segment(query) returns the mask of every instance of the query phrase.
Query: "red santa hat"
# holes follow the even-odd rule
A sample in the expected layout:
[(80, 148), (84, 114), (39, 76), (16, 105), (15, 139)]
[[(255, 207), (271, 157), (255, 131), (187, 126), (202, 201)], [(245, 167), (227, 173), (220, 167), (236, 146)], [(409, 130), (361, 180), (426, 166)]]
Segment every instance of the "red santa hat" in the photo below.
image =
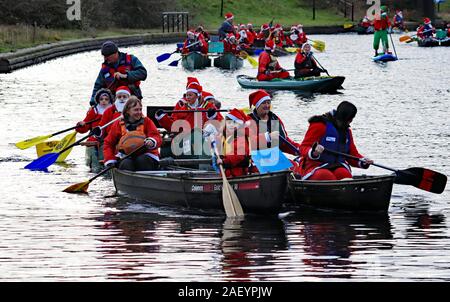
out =
[(238, 109), (235, 108), (231, 110), (227, 113), (225, 117), (238, 123), (239, 124), (243, 125), (249, 118), (244, 112)]
[(116, 95), (120, 93), (129, 95), (130, 96), (131, 94), (130, 89), (126, 86), (121, 86), (119, 87), (118, 87), (115, 94), (116, 94)]
[(261, 26), (261, 30), (265, 30), (269, 29), (269, 25), (268, 24), (264, 24)]
[(253, 25), (252, 23), (248, 23), (247, 26), (247, 27), (251, 27), (252, 29)]
[(195, 36), (195, 34), (194, 30), (189, 30), (188, 32), (187, 30), (187, 34), (188, 38), (190, 36)]
[(427, 17), (425, 18), (424, 19), (424, 24), (431, 24), (431, 20)]
[(234, 17), (235, 16), (231, 13), (226, 13), (225, 15), (225, 19), (228, 20), (232, 20)]
[(189, 84), (188, 85), (186, 91), (187, 92), (192, 92), (198, 94), (196, 95), (201, 95), (202, 91), (202, 86), (201, 86), (197, 83), (193, 82)]
[(226, 39), (229, 41), (231, 41), (231, 40), (236, 38), (234, 34), (233, 33), (229, 33), (226, 35)]
[(269, 93), (268, 93), (264, 90), (261, 89), (254, 92), (249, 95), (249, 107), (255, 106), (253, 107), (257, 108), (264, 102), (268, 100), (271, 100), (271, 97)]
[(188, 77), (187, 80), (186, 88), (188, 88), (190, 84), (196, 83), (194, 84), (200, 85), (200, 83), (198, 79), (194, 77)]
[(274, 28), (274, 29), (278, 31), (282, 31), (283, 29), (282, 25), (277, 23)]
[(265, 49), (268, 50), (273, 51), (275, 48), (275, 44), (273, 40), (267, 40), (265, 43)]

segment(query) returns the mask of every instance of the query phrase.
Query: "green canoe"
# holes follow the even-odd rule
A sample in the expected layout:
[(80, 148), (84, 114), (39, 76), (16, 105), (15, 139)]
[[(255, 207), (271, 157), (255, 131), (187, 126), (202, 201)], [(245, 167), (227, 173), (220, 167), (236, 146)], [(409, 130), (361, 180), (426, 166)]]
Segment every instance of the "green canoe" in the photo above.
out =
[(310, 92), (322, 92), (320, 93), (334, 92), (337, 90), (342, 88), (341, 86), (345, 79), (345, 77), (339, 76), (329, 76), (311, 77), (296, 79), (276, 79), (269, 81), (259, 81), (255, 78), (244, 75), (240, 75), (236, 77), (238, 82), (243, 88), (258, 89), (277, 90), (290, 90)]
[(188, 70), (191, 71), (198, 69), (206, 68), (211, 66), (211, 59), (210, 59), (206, 56), (198, 52), (192, 52), (182, 58), (182, 67)]
[(231, 53), (225, 53), (214, 59), (214, 66), (223, 69), (231, 70), (235, 70), (243, 67), (243, 59)]

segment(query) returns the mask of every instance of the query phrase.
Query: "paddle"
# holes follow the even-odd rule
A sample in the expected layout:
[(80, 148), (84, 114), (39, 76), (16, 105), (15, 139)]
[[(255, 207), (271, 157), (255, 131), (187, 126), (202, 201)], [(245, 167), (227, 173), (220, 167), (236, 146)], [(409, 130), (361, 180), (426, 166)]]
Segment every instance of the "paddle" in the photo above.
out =
[[(58, 141), (54, 141), (44, 142), (36, 145), (36, 150), (38, 157), (42, 156), (49, 153), (54, 152), (52, 153), (58, 152), (63, 149), (67, 146), (75, 142), (77, 132), (72, 132), (64, 137), (62, 140)], [(64, 153), (59, 156), (56, 162), (63, 162), (67, 157), (70, 153), (72, 149), (69, 149)]]
[(81, 142), (94, 135), (94, 134), (99, 135), (101, 134), (101, 130), (105, 128), (119, 119), (123, 116), (120, 116), (101, 127), (97, 127), (91, 130), (89, 134), (80, 139), (74, 143), (64, 148), (60, 151), (55, 153), (56, 152), (49, 153), (38, 158), (26, 166), (25, 167), (26, 169), (33, 170), (44, 171), (58, 159), (59, 155), (70, 149), (75, 146), (80, 144)]
[[(435, 171), (429, 169), (417, 167), (405, 169), (406, 170), (399, 170), (392, 168), (379, 164), (373, 163), (372, 165), (395, 172), (396, 173), (395, 184), (411, 185), (420, 189), (433, 193), (440, 194), (444, 191), (447, 181), (447, 176)], [(324, 151), (331, 154), (343, 156), (355, 160), (362, 161), (360, 158), (347, 154), (325, 148)]]
[[(227, 217), (244, 216), (243, 210), (239, 200), (236, 194), (231, 186), (228, 181), (222, 163), (219, 166), (221, 172), (223, 184), (222, 189), (222, 194), (223, 204)], [(221, 158), (220, 157), (215, 140), (215, 139), (211, 137), (211, 147), (217, 158)]]
[[(170, 58), (172, 54), (175, 54), (178, 50), (178, 49), (173, 52), (171, 53), (164, 53), (160, 55), (156, 58), (158, 63), (162, 62)], [(199, 41), (196, 42), (191, 44), (187, 46), (187, 48), (191, 47), (201, 42)]]
[(324, 68), (323, 67), (314, 55), (311, 54), (311, 55), (317, 63), (321, 68), (324, 72), (325, 71), (328, 76), (330, 76), (330, 75), (326, 69)]
[[(29, 148), (38, 144), (52, 137), (63, 133), (81, 127), (79, 126), (74, 126), (54, 133), (49, 135), (41, 136), (39, 136), (22, 141), (15, 144), (16, 147), (23, 150)], [(85, 123), (87, 124), (91, 124), (100, 120), (101, 119), (96, 119)]]
[(253, 58), (245, 51), (240, 51), (240, 56), (247, 60), (252, 66), (253, 68), (257, 68), (258, 66), (258, 62)]
[(169, 64), (167, 65), (173, 67), (177, 67), (178, 66), (178, 62), (182, 59), (182, 57), (178, 59), (173, 61)]
[(394, 49), (395, 57), (398, 59), (397, 53), (396, 52), (395, 45), (392, 38), (392, 34), (390, 32), (389, 34), (393, 48)]
[(211, 111), (218, 112), (227, 112), (231, 110), (225, 109), (211, 109), (213, 108), (206, 110), (205, 109), (187, 110), (162, 110), (163, 113), (188, 113), (205, 112)]
[(318, 40), (313, 40), (309, 39), (307, 40), (313, 42), (312, 45), (312, 47), (319, 51), (319, 52), (323, 52), (325, 49), (325, 42)]
[[(70, 186), (63, 190), (63, 192), (70, 193), (86, 193), (90, 183), (102, 175), (106, 173), (115, 167), (117, 166), (115, 165), (110, 165), (94, 176), (87, 181), (80, 183), (75, 184)], [(142, 150), (147, 146), (144, 144), (129, 154), (122, 158), (119, 162), (124, 160), (136, 154)]]

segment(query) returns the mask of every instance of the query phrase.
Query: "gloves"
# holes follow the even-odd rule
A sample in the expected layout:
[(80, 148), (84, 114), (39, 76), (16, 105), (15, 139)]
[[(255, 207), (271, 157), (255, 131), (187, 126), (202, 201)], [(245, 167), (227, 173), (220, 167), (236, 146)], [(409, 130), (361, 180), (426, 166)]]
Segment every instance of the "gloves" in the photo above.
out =
[(373, 165), (373, 160), (372, 160), (368, 158), (362, 158), (359, 163), (361, 168), (366, 169), (368, 169), (369, 168), (372, 163)]
[(264, 74), (269, 75), (272, 73), (268, 70), (267, 69), (264, 73)]
[(317, 143), (315, 143), (312, 148), (311, 150), (311, 154), (314, 155), (312, 156), (318, 158), (322, 153), (324, 151), (324, 147), (321, 145)]
[(98, 126), (96, 127), (91, 130), (91, 134), (92, 132), (94, 136), (99, 139), (100, 137), (101, 139), (102, 133), (102, 129)]
[(114, 167), (116, 166), (117, 162), (116, 160), (110, 160), (106, 162), (105, 165), (107, 168)]
[(211, 135), (217, 135), (218, 133), (217, 128), (216, 130), (215, 126), (210, 123), (208, 123), (203, 130), (203, 137), (206, 138), (210, 136)]
[(155, 139), (149, 137), (144, 140), (144, 144), (150, 149), (154, 149), (156, 147), (156, 143)]
[(212, 108), (210, 108), (208, 109), (206, 114), (207, 114), (208, 119), (212, 119), (216, 114), (217, 113), (216, 109)]

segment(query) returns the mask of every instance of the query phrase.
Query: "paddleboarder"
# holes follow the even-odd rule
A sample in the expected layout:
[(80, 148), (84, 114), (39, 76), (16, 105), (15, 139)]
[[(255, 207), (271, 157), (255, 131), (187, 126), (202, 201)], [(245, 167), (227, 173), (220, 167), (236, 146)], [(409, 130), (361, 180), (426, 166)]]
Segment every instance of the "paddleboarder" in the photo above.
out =
[(389, 50), (388, 34), (388, 30), (390, 30), (391, 24), (387, 12), (387, 6), (383, 5), (380, 9), (381, 9), (381, 14), (375, 15), (374, 24), (374, 28), (375, 32), (374, 35), (373, 47), (375, 51), (375, 57), (379, 55), (378, 51), (379, 47), (380, 41), (381, 40), (383, 48), (384, 54), (392, 54)]

